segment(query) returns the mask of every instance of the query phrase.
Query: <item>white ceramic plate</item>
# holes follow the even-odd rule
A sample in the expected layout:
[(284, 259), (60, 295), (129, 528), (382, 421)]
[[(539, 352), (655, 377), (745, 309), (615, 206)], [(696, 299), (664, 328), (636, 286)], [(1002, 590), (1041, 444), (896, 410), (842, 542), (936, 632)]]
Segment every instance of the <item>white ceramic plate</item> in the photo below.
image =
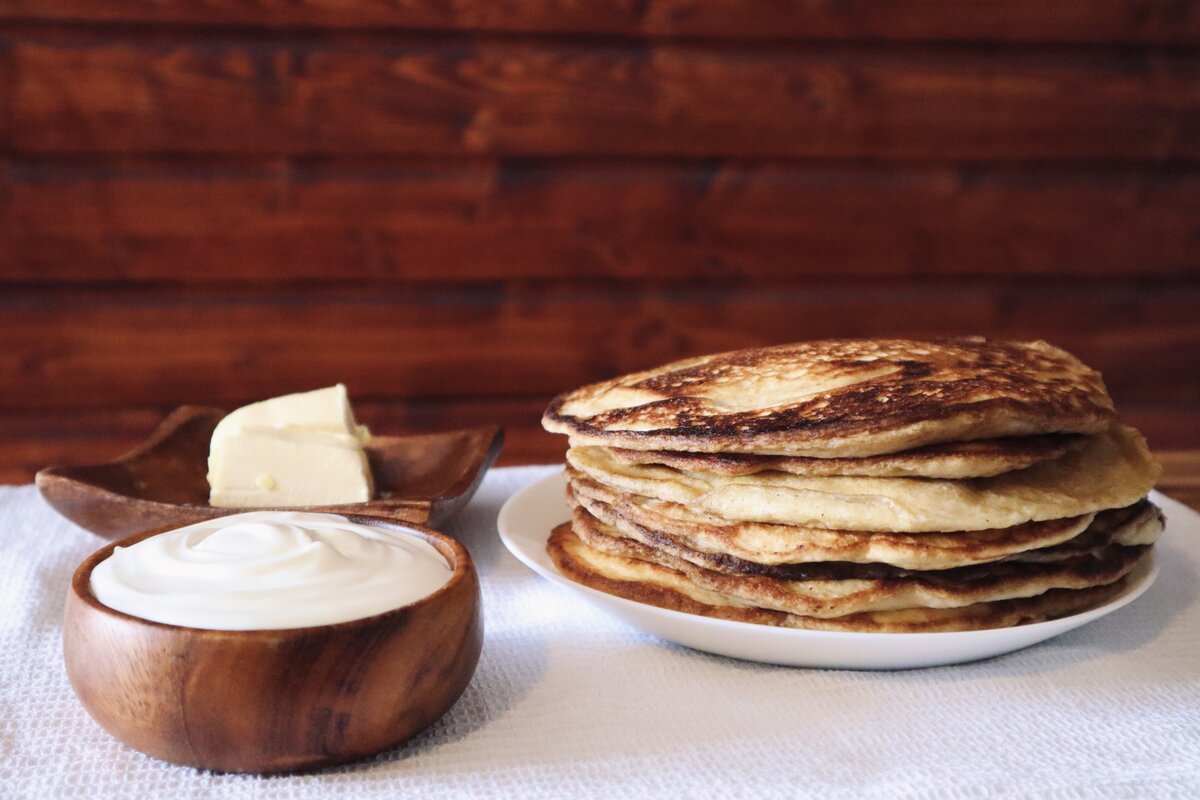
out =
[[(1159, 572), (1153, 556), (1136, 569), (1126, 590), (1106, 604), (1082, 613), (1050, 621), (1014, 627), (977, 631), (941, 633), (855, 633), (799, 630), (704, 617), (651, 606), (594, 590), (572, 581), (558, 573), (544, 548), (552, 528), (569, 519), (570, 512), (564, 496), (565, 475), (557, 472), (518, 491), (503, 505), (498, 518), (499, 535), (510, 552), (542, 577), (578, 593), (602, 609), (633, 626), (660, 638), (699, 650), (746, 660), (791, 666), (848, 669), (902, 669), (938, 666), (978, 660), (1016, 651), (1071, 630), (1106, 615), (1130, 603), (1149, 588)], [(1200, 528), (1200, 515), (1173, 501), (1154, 495), (1155, 502), (1167, 507), (1174, 528), (1178, 522)]]

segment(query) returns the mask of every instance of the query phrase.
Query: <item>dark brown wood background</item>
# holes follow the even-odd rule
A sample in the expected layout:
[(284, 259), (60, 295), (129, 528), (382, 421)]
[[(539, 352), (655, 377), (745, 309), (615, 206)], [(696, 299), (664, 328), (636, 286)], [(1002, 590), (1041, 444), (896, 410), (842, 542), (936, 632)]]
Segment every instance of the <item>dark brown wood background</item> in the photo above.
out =
[(1161, 451), (1200, 445), (1200, 3), (1175, 0), (706, 0), (0, 0), (0, 480), (24, 481), (46, 463), (104, 460), (137, 442), (177, 403), (225, 405), (345, 381), (364, 420), (381, 433), (501, 422), (510, 428), (505, 462), (556, 460), (564, 443), (539, 431), (540, 409), (558, 390), (694, 353), (824, 336), (982, 334), (1050, 339), (1102, 370), (1119, 405)]

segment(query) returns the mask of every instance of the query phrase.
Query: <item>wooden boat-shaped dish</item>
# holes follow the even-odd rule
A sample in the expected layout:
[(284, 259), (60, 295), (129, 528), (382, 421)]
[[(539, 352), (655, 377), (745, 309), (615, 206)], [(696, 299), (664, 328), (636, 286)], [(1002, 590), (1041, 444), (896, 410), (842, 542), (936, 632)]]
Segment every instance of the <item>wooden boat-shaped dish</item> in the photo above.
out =
[[(171, 413), (147, 441), (129, 453), (109, 463), (91, 466), (51, 467), (39, 471), (35, 481), (43, 497), (56, 511), (85, 529), (111, 540), (150, 528), (179, 525), (245, 510), (218, 508), (208, 505), (207, 458), (212, 431), (226, 412), (215, 408), (184, 406)], [(374, 436), (366, 448), (376, 486), (376, 498), (366, 503), (310, 507), (304, 510), (362, 515), (437, 527), (469, 501), (503, 444), (503, 429), (494, 426), (440, 433), (405, 436)]]

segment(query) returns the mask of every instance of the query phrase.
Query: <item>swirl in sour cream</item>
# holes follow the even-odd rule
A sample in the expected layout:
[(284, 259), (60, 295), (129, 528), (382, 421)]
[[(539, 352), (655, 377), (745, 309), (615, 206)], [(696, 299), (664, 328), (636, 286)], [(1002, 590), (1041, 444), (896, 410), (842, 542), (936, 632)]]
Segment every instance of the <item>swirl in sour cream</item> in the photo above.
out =
[(446, 559), (431, 545), (417, 536), (356, 524), (337, 514), (261, 511), (220, 517), (156, 535), (125, 548), (119, 547), (92, 571), (91, 591), (102, 604), (132, 616), (168, 624), (218, 630), (286, 629), (340, 623), (376, 615), (409, 604), (435, 592), (449, 581), (453, 573)]

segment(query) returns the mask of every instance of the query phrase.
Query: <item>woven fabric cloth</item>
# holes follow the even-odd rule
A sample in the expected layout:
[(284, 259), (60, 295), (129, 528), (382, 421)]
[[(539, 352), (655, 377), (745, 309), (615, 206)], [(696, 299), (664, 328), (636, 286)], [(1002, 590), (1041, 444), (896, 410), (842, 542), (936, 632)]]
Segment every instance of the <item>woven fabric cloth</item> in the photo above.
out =
[(58, 517), (29, 486), (0, 490), (0, 798), (304, 798), (465, 797), (529, 798), (710, 797), (1200, 797), (1200, 542), (1168, 533), (1161, 545), (1161, 578), (1143, 598), (1107, 618), (1025, 651), (971, 665), (895, 673), (801, 670), (741, 662), (664, 643), (603, 615), (574, 593), (539, 579), (502, 549), (494, 526), (499, 507), (514, 491), (553, 468), (494, 469), (471, 504), (447, 530), (469, 546), (483, 581), (486, 641), (477, 673), (465, 695), (444, 718), (409, 744), (364, 762), (306, 775), (275, 777), (220, 775), (165, 764), (123, 747), (92, 722), (70, 690), (61, 658), (61, 617), (69, 576), (103, 541)]

